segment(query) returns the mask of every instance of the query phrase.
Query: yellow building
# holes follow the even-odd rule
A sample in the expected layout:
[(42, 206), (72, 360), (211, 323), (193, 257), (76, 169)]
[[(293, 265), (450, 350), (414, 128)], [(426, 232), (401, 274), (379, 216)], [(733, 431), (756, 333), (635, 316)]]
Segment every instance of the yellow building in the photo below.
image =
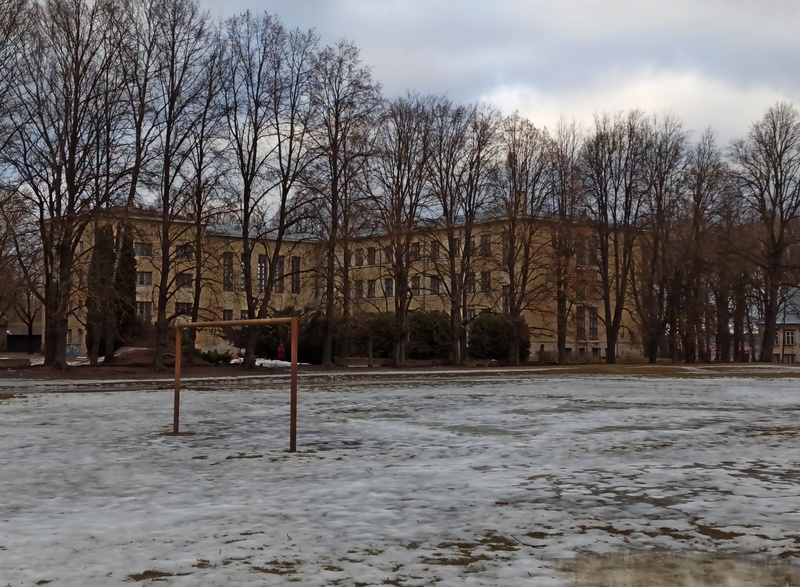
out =
[[(179, 219), (172, 227), (169, 251), (170, 272), (167, 278), (167, 318), (183, 320), (192, 312), (198, 241), (201, 247), (201, 291), (198, 319), (203, 320), (230, 320), (248, 317), (243, 278), (241, 230), (236, 226), (195, 224), (191, 219)], [(511, 283), (508, 268), (507, 232), (501, 221), (488, 221), (474, 225), (470, 242), (465, 244), (460, 229), (454, 235), (459, 258), (465, 245), (471, 248), (470, 265), (461, 272), (460, 260), (455, 268), (462, 274), (463, 323), (467, 323), (481, 312), (508, 313)], [(289, 308), (304, 312), (323, 310), (325, 245), (310, 238), (291, 236), (282, 243), (269, 310), (274, 313)], [(394, 311), (397, 291), (392, 266), (391, 240), (384, 236), (362, 236), (348, 243), (351, 314)], [(593, 270), (583, 248), (579, 249), (571, 269), (566, 347), (569, 360), (583, 362), (604, 360), (606, 351), (601, 305), (594, 285)], [(552, 277), (552, 254), (544, 231), (527, 248), (529, 271), (522, 314), (531, 331), (531, 359), (554, 360), (557, 356), (557, 336), (555, 292)], [(414, 232), (408, 252), (410, 259), (408, 279), (411, 298), (410, 309), (439, 310), (449, 313), (450, 271), (449, 241), (444, 229), (428, 226)], [(154, 321), (161, 280), (161, 246), (158, 239), (160, 218), (156, 212), (138, 209), (127, 218), (133, 229), (136, 260), (136, 313), (146, 321)], [(86, 355), (86, 277), (93, 235), (90, 229), (85, 236), (74, 284), (75, 290), (68, 327), (68, 355)], [(276, 243), (269, 240), (256, 243), (251, 259), (254, 294), (259, 298), (264, 294), (269, 263)], [(641, 348), (633, 335), (632, 324), (624, 323), (616, 356), (641, 356)], [(229, 348), (216, 331), (199, 330), (196, 344), (202, 349)], [(342, 282), (340, 275), (337, 285), (337, 306), (341, 304)], [(343, 266), (343, 250), (339, 252), (339, 267)], [(199, 241), (195, 238), (198, 230), (202, 231)]]

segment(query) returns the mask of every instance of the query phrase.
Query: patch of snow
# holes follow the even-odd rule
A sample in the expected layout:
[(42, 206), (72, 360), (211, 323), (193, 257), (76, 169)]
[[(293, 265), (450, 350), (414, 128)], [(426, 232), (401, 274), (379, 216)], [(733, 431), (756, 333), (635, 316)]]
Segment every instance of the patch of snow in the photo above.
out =
[(217, 382), (215, 387), (184, 390), (181, 415), (183, 436), (170, 436), (173, 394), (165, 389), (122, 393), (30, 393), (0, 401), (0, 496), (0, 563), (4, 584), (122, 585), (159, 572), (165, 585), (277, 585), (386, 584), (568, 587), (576, 577), (561, 561), (579, 560), (584, 554), (667, 551), (672, 555), (729, 555), (743, 561), (797, 557), (800, 540), (800, 427), (800, 394), (797, 379), (658, 379), (607, 377), (541, 378), (533, 374), (491, 378), (432, 379), (419, 375), (395, 380), (310, 381), (300, 389), (298, 453), (288, 454), (289, 391), (285, 376)]

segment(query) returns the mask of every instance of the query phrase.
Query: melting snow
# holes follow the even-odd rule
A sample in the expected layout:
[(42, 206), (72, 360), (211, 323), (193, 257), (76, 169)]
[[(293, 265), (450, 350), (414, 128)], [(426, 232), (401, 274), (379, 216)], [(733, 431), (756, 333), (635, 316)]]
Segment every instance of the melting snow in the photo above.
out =
[(288, 386), (285, 379), (249, 379), (183, 391), (181, 436), (170, 436), (172, 395), (165, 390), (116, 393), (33, 393), (0, 400), (0, 580), (5, 585), (112, 585), (160, 578), (167, 585), (404, 585), (569, 586), (575, 577), (564, 563), (589, 553), (668, 551), (672, 553), (720, 553), (759, 559), (800, 557), (800, 394), (797, 380), (680, 380), (603, 377), (544, 378), (530, 375), (488, 379), (462, 378), (308, 383), (300, 387), (298, 454), (288, 454)]

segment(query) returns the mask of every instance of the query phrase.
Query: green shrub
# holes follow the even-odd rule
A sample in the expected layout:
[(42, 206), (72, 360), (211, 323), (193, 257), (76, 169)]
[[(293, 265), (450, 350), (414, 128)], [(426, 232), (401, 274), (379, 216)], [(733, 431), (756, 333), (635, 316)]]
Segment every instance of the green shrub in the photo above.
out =
[(506, 316), (484, 313), (476, 317), (469, 326), (469, 357), (479, 359), (507, 360), (510, 342), (516, 331), (520, 341), (519, 356), (520, 360), (525, 360), (530, 352), (530, 333), (524, 320), (512, 321)]
[(448, 315), (440, 311), (429, 311), (417, 310), (409, 313), (410, 338), (407, 351), (408, 358), (424, 360), (444, 360), (450, 357), (450, 320)]
[(229, 351), (220, 351), (213, 349), (207, 351), (203, 351), (199, 349), (195, 349), (195, 355), (199, 358), (211, 364), (229, 364), (233, 357)]

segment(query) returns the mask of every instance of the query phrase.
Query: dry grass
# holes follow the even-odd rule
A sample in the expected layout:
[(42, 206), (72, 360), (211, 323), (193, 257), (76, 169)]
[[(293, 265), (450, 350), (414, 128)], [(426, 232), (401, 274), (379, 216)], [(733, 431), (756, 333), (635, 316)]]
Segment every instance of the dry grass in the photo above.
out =
[(560, 569), (573, 575), (577, 586), (583, 587), (800, 587), (800, 569), (787, 563), (758, 561), (727, 557), (662, 553), (627, 553), (606, 555), (584, 555), (560, 564)]

